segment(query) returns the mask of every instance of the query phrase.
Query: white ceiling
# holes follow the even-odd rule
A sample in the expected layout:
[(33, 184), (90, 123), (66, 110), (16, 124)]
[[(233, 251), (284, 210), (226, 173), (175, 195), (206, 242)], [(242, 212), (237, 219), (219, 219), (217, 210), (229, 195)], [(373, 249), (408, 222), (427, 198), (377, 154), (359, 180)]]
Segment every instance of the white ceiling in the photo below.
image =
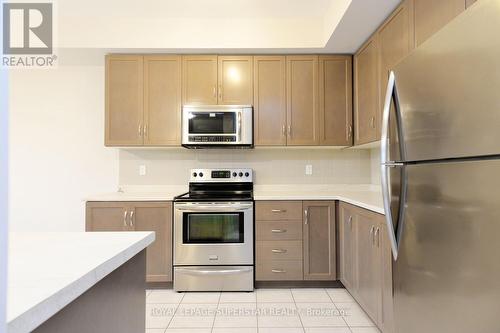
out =
[(181, 0), (85, 0), (66, 0), (56, 2), (57, 25), (56, 30), (56, 45), (64, 49), (98, 49), (110, 52), (162, 52), (273, 53), (281, 52), (300, 53), (353, 53), (392, 11), (401, 0)]

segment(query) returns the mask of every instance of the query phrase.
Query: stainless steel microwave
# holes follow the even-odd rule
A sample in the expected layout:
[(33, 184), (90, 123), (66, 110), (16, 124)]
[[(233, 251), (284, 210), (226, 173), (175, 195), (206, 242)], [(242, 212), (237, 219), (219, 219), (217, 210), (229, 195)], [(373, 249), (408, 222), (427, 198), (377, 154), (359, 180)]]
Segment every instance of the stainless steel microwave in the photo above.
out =
[(247, 105), (243, 106), (239, 105), (217, 105), (213, 106), (189, 105), (184, 105), (182, 112), (182, 146), (189, 148), (219, 148), (223, 147), (232, 148), (249, 148), (253, 147), (253, 107)]

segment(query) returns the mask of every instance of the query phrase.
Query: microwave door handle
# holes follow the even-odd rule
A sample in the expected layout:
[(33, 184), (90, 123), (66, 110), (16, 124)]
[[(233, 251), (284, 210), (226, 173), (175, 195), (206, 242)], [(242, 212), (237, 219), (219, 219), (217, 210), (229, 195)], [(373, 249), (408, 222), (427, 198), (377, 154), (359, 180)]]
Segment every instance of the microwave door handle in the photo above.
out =
[(240, 110), (237, 114), (238, 122), (238, 140), (240, 143), (242, 136), (242, 115)]

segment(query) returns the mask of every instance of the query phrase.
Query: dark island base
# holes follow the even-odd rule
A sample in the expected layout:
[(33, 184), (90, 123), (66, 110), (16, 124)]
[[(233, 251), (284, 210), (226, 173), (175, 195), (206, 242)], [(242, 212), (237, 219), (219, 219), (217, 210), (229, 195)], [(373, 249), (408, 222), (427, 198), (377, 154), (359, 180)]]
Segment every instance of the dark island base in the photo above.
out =
[(146, 251), (143, 250), (120, 267), (115, 270), (32, 332), (39, 333), (108, 333), (112, 332), (129, 333), (145, 332), (145, 293)]

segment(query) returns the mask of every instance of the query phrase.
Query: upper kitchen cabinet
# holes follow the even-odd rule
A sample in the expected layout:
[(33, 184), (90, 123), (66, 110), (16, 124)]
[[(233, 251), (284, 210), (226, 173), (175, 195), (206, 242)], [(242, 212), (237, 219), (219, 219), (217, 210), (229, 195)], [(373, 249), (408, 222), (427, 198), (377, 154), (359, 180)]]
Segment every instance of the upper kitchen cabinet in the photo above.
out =
[(160, 146), (179, 146), (181, 139), (180, 129), (181, 129), (181, 56), (144, 56), (144, 63), (144, 145)]
[(227, 105), (252, 105), (253, 101), (253, 56), (218, 56), (218, 104)]
[(253, 102), (253, 56), (227, 56), (205, 55), (188, 55), (182, 57), (182, 98), (183, 104), (190, 105), (214, 105), (218, 104), (231, 105), (251, 105)]
[(415, 42), (417, 47), (423, 42), (455, 17), (465, 10), (466, 4), (464, 0), (414, 0), (415, 39)]
[(182, 98), (183, 104), (200, 105), (216, 105), (218, 100), (217, 95), (217, 55), (187, 55), (182, 57)]
[(304, 55), (302, 56), (286, 56), (287, 69), (286, 73), (287, 91), (287, 145), (319, 145), (319, 130), (318, 93), (318, 56)]
[(143, 56), (129, 55), (106, 55), (105, 78), (105, 144), (108, 146), (135, 146), (142, 145), (144, 141), (143, 133)]
[(286, 74), (286, 65), (285, 56), (254, 56), (254, 135), (255, 145), (282, 146), (286, 145)]
[(353, 141), (352, 112), (352, 60), (351, 56), (319, 56), (319, 109), (320, 145), (327, 146), (351, 146)]
[(381, 27), (378, 33), (379, 37), (379, 48), (380, 56), (379, 60), (380, 68), (380, 96), (379, 103), (382, 110), (386, 92), (389, 74), (392, 69), (404, 58), (409, 54), (414, 47), (414, 32), (413, 9), (413, 0), (405, 0), (395, 11)]
[(374, 141), (380, 138), (380, 111), (379, 96), (380, 84), (378, 67), (379, 49), (378, 37), (376, 34), (364, 44), (354, 57), (354, 121), (355, 127), (354, 131), (355, 138), (354, 142), (356, 146)]

